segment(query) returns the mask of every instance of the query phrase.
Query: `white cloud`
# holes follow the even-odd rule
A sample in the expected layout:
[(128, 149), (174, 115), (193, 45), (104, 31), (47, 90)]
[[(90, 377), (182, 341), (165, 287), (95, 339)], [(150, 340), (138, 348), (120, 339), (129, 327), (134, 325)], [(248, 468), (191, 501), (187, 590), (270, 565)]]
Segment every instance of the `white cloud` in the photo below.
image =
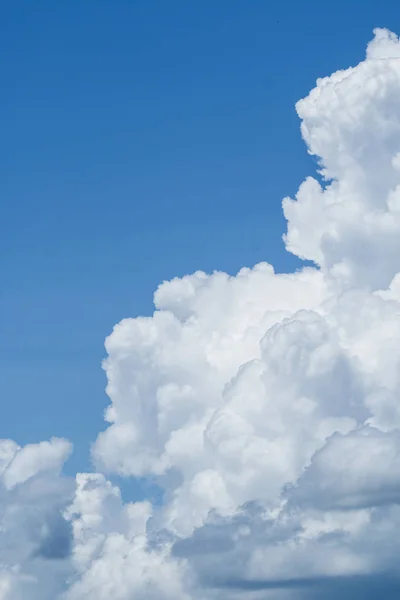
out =
[[(53, 438), (50, 442), (45, 441), (37, 444), (30, 444), (21, 449), (15, 447), (15, 452), (5, 469), (3, 476), (4, 485), (7, 489), (11, 489), (17, 485), (26, 482), (27, 480), (41, 472), (52, 472), (59, 474), (64, 463), (71, 453), (72, 447), (70, 443), (66, 440)], [(10, 447), (13, 442), (5, 441), (6, 447)]]
[(10, 440), (0, 440), (0, 600), (53, 600), (63, 587), (66, 576), (71, 573), (67, 558), (69, 554), (72, 537), (69, 525), (62, 516), (62, 512), (73, 498), (74, 485), (72, 481), (59, 476), (62, 464), (67, 458), (71, 449), (70, 444), (64, 440), (54, 438), (49, 442), (28, 445), (22, 448)]
[[(400, 546), (393, 533), (400, 524), (400, 403), (398, 399), (400, 362), (400, 46), (396, 35), (378, 29), (362, 64), (320, 80), (307, 98), (296, 104), (309, 152), (319, 157), (325, 184), (309, 177), (301, 186), (295, 200), (284, 199), (283, 206), (288, 223), (287, 250), (318, 265), (292, 274), (278, 274), (265, 262), (235, 275), (198, 273), (163, 283), (156, 292), (153, 317), (127, 319), (118, 324), (105, 343), (108, 354), (105, 366), (111, 403), (106, 412), (107, 428), (99, 434), (92, 453), (99, 473), (77, 475), (72, 499), (68, 482), (58, 475), (71, 446), (61, 439), (21, 448), (9, 441), (0, 444), (2, 531), (8, 532), (1, 546), (0, 599), (127, 600), (208, 600), (261, 598), (309, 600), (320, 597), (364, 597), (377, 581), (390, 599)], [(163, 503), (153, 506), (148, 502), (123, 504), (118, 488), (105, 479), (105, 474), (150, 478), (164, 489)], [(55, 561), (49, 561), (58, 534), (66, 552)]]
[(398, 269), (400, 214), (395, 200), (400, 190), (399, 172), (396, 166), (396, 157), (399, 151), (400, 114), (397, 108), (400, 89), (400, 47), (397, 37), (384, 30), (377, 30), (374, 40), (368, 46), (368, 59), (357, 66), (319, 80), (315, 89), (303, 100), (297, 103), (297, 111), (302, 121), (302, 133), (311, 154), (319, 157), (323, 174), (330, 182), (323, 188), (314, 178), (308, 178), (300, 188), (295, 202), (287, 198), (283, 204), (285, 215), (288, 220), (287, 249), (299, 256), (312, 260), (323, 267), (338, 287), (366, 286), (370, 289), (387, 287)]
[(323, 448), (314, 454), (310, 466), (298, 480), (297, 489), (288, 496), (293, 500), (326, 510), (378, 507), (387, 504), (400, 504), (400, 430), (396, 429), (390, 432), (383, 432), (376, 428), (364, 427), (343, 435), (336, 433), (329, 438)]
[(149, 549), (146, 533), (146, 525), (151, 515), (152, 509), (148, 502), (122, 505), (119, 491), (98, 474), (86, 475), (80, 474), (77, 478), (76, 498), (65, 514), (72, 521), (75, 541), (73, 560), (77, 571), (81, 575), (64, 596), (69, 600), (79, 600), (83, 598), (103, 600), (130, 600), (133, 596), (139, 600), (154, 598), (162, 600), (188, 600), (189, 596), (184, 592), (182, 583), (183, 571), (180, 567), (180, 561), (170, 557), (170, 544), (163, 544), (161, 548)]
[(320, 304), (325, 292), (322, 276), (318, 271), (307, 269), (294, 275), (275, 275), (270, 265), (260, 264), (252, 270), (244, 269), (234, 278), (220, 272), (210, 276), (200, 273), (164, 284), (156, 291), (155, 300), (158, 309), (152, 318), (128, 319), (119, 324), (107, 341), (106, 346), (109, 356), (105, 365), (109, 382), (108, 391), (113, 403), (106, 417), (114, 424), (99, 437), (94, 453), (99, 464), (122, 474), (141, 475), (151, 473), (161, 474), (172, 467), (198, 471), (209, 463), (204, 456), (203, 432), (215, 409), (220, 406), (224, 387), (237, 373), (240, 366), (260, 355), (260, 339), (272, 325), (301, 308), (313, 308)]

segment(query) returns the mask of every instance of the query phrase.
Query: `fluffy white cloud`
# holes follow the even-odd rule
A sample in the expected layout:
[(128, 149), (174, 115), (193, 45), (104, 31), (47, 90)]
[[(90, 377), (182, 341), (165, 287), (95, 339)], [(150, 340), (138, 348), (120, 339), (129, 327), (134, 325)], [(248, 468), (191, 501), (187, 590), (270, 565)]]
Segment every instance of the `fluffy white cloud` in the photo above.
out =
[(383, 30), (377, 30), (374, 40), (368, 46), (366, 60), (357, 66), (319, 80), (315, 89), (303, 100), (297, 103), (297, 111), (302, 121), (302, 133), (311, 154), (319, 157), (323, 177), (330, 182), (324, 188), (314, 178), (308, 178), (300, 188), (295, 201), (287, 199), (283, 202), (284, 213), (288, 220), (287, 249), (299, 256), (317, 262), (332, 279), (335, 285), (341, 287), (363, 286), (372, 289), (387, 287), (398, 270), (400, 211), (400, 177), (399, 162), (400, 114), (397, 108), (400, 89), (399, 43), (397, 37)]
[(73, 523), (74, 544), (73, 561), (77, 571), (80, 575), (67, 592), (64, 598), (71, 600), (90, 598), (101, 600), (129, 600), (133, 597), (142, 600), (157, 598), (161, 600), (189, 600), (183, 588), (184, 570), (181, 561), (170, 556), (171, 543), (164, 543), (159, 547), (150, 548), (145, 528), (152, 512), (151, 505), (146, 502), (122, 505), (119, 490), (108, 482), (100, 474), (82, 474), (77, 476), (77, 485), (75, 499), (66, 512), (66, 518)]
[(345, 435), (336, 433), (329, 438), (323, 448), (314, 454), (310, 465), (297, 481), (297, 495), (295, 490), (288, 494), (292, 501), (299, 501), (309, 507), (314, 506), (327, 510), (377, 507), (387, 504), (400, 504), (400, 430), (396, 429), (390, 432), (383, 432), (374, 428), (364, 427), (352, 431)]
[(62, 512), (73, 499), (74, 482), (60, 476), (60, 471), (71, 450), (71, 445), (65, 440), (53, 438), (51, 441), (28, 445), (22, 448), (10, 440), (0, 440), (0, 600), (52, 600), (63, 589), (65, 578), (71, 571), (67, 558), (70, 552), (71, 538), (70, 526), (63, 517)]
[(150, 473), (161, 474), (174, 467), (196, 473), (202, 466), (207, 467), (208, 462), (204, 455), (203, 435), (206, 425), (217, 408), (221, 405), (224, 388), (247, 362), (260, 356), (260, 340), (270, 327), (301, 308), (313, 309), (324, 299), (325, 289), (321, 272), (310, 269), (291, 275), (275, 275), (271, 265), (259, 264), (252, 270), (244, 269), (234, 278), (220, 272), (210, 276), (200, 273), (164, 284), (156, 291), (155, 300), (158, 309), (152, 318), (128, 319), (117, 325), (105, 344), (109, 355), (105, 365), (109, 382), (108, 392), (113, 402), (107, 413), (107, 419), (114, 424), (99, 437), (94, 453), (99, 463), (106, 468), (123, 474), (142, 475)]
[[(362, 64), (320, 80), (308, 97), (296, 104), (308, 150), (320, 159), (323, 184), (310, 177), (301, 185), (296, 198), (282, 201), (288, 227), (286, 249), (317, 264), (292, 274), (278, 274), (265, 262), (235, 275), (198, 273), (161, 284), (156, 293), (153, 317), (127, 319), (118, 324), (106, 342), (108, 357), (104, 364), (111, 403), (106, 412), (107, 429), (100, 433), (92, 451), (98, 473), (77, 475), (73, 490), (58, 473), (71, 448), (63, 439), (20, 448), (8, 441), (0, 445), (2, 527), (0, 600), (50, 598), (69, 600), (156, 600), (287, 599), (396, 597), (399, 543), (394, 533), (400, 524), (400, 116), (400, 45), (396, 35), (378, 29)], [(105, 478), (105, 474), (152, 478), (164, 491), (162, 503), (123, 503), (118, 489)]]
[(2, 476), (5, 487), (9, 490), (20, 484), (25, 482), (42, 472), (52, 472), (59, 474), (64, 463), (68, 457), (72, 449), (71, 445), (67, 440), (53, 438), (50, 442), (45, 441), (38, 444), (31, 444), (19, 449), (14, 443), (7, 440), (4, 443), (5, 449), (4, 454), (7, 454), (7, 464), (4, 464), (4, 469)]

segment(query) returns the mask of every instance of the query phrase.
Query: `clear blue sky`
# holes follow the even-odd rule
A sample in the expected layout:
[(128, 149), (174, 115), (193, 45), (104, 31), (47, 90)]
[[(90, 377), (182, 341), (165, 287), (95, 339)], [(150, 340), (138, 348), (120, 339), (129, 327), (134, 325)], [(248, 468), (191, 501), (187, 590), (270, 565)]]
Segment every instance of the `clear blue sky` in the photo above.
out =
[(395, 2), (348, 2), (240, 0), (163, 0), (67, 0), (2, 2), (0, 29), (1, 108), (0, 367), (2, 407), (0, 437), (12, 437), (22, 444), (56, 435), (70, 438), (77, 448), (69, 469), (87, 468), (90, 443), (103, 426), (102, 413), (106, 404), (104, 376), (100, 366), (104, 339), (118, 319), (152, 312), (152, 293), (160, 281), (198, 269), (235, 271), (265, 259), (283, 271), (297, 267), (296, 260), (285, 253), (281, 239), (284, 228), (280, 199), (295, 192), (300, 181), (315, 168), (301, 140), (294, 104), (314, 86), (316, 78), (360, 61), (374, 26), (386, 27), (400, 33), (400, 9)]

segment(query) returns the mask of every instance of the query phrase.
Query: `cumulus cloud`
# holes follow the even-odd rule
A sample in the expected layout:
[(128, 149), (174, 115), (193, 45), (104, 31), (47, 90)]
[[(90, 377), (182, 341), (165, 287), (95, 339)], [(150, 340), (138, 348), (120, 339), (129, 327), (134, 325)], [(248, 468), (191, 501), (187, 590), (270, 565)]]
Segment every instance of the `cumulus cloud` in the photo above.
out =
[(72, 530), (63, 516), (63, 512), (74, 497), (74, 481), (60, 476), (60, 471), (71, 450), (71, 445), (65, 440), (54, 438), (48, 442), (28, 445), (22, 448), (10, 440), (0, 440), (0, 600), (53, 600), (57, 593), (62, 589), (63, 583), (70, 570), (67, 559), (71, 551), (72, 537)]
[(285, 215), (288, 220), (288, 232), (285, 238), (288, 250), (299, 256), (313, 261), (322, 267), (335, 285), (344, 288), (360, 286), (373, 290), (387, 287), (398, 270), (399, 232), (399, 155), (400, 115), (397, 109), (398, 102), (400, 65), (398, 38), (384, 30), (376, 30), (374, 39), (368, 46), (366, 60), (357, 66), (318, 80), (316, 88), (304, 99), (297, 103), (297, 111), (302, 121), (301, 129), (310, 153), (318, 157), (323, 177), (330, 183), (323, 187), (311, 176), (301, 185), (295, 200), (285, 199), (283, 205)]
[[(64, 463), (68, 457), (72, 449), (71, 445), (67, 440), (53, 438), (50, 442), (45, 441), (38, 444), (30, 444), (22, 448), (16, 447), (13, 442), (5, 441), (6, 453), (10, 452), (10, 460), (4, 469), (3, 476), (3, 480), (5, 487), (9, 490), (20, 484), (24, 483), (41, 472), (52, 472), (59, 474)], [(11, 448), (12, 450), (12, 459), (11, 456)]]
[[(105, 363), (110, 401), (105, 417), (107, 424), (91, 450), (97, 473), (78, 474), (74, 482), (60, 477), (60, 470), (71, 449), (67, 441), (55, 440), (21, 448), (7, 440), (0, 445), (2, 531), (9, 532), (1, 544), (0, 600), (48, 598), (67, 600), (137, 600), (304, 599), (343, 597), (395, 598), (400, 544), (394, 534), (400, 524), (400, 189), (400, 42), (393, 33), (379, 29), (367, 48), (366, 59), (356, 66), (317, 81), (315, 89), (297, 104), (302, 134), (310, 153), (319, 158), (320, 179), (306, 178), (294, 199), (284, 198), (283, 209), (288, 223), (285, 241), (287, 250), (316, 264), (290, 274), (277, 274), (267, 262), (234, 275), (196, 273), (161, 284), (155, 294), (155, 313), (150, 317), (124, 319), (106, 340), (107, 357)], [(162, 502), (123, 503), (119, 489), (107, 480), (107, 475), (149, 478), (163, 489)]]
[(314, 454), (310, 465), (298, 480), (297, 487), (299, 494), (292, 490), (288, 497), (295, 501), (299, 499), (308, 506), (315, 506), (327, 510), (377, 507), (386, 504), (400, 504), (400, 431), (383, 432), (372, 427), (362, 427), (344, 435), (336, 433), (329, 438), (323, 448)]

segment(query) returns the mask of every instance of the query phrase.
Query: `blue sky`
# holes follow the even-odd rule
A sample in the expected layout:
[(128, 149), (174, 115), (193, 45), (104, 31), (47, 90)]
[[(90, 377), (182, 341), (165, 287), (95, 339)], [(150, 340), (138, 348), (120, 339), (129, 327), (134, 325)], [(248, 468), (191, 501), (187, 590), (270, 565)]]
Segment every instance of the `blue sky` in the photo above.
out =
[(1, 98), (1, 207), (0, 372), (3, 399), (0, 437), (10, 437), (22, 444), (58, 435), (72, 439), (76, 450), (69, 467), (72, 471), (89, 467), (89, 444), (103, 427), (102, 413), (107, 401), (104, 393), (105, 379), (101, 369), (104, 338), (121, 318), (152, 313), (152, 293), (161, 281), (199, 269), (235, 271), (265, 259), (282, 271), (292, 270), (299, 263), (285, 252), (281, 238), (285, 227), (280, 204), (282, 196), (294, 194), (300, 182), (315, 168), (300, 137), (294, 104), (314, 86), (316, 78), (359, 62), (376, 25), (399, 31), (400, 11), (395, 2), (277, 2), (234, 0), (191, 2), (72, 0), (65, 2), (40, 1), (4, 3), (0, 28), (2, 91)]

